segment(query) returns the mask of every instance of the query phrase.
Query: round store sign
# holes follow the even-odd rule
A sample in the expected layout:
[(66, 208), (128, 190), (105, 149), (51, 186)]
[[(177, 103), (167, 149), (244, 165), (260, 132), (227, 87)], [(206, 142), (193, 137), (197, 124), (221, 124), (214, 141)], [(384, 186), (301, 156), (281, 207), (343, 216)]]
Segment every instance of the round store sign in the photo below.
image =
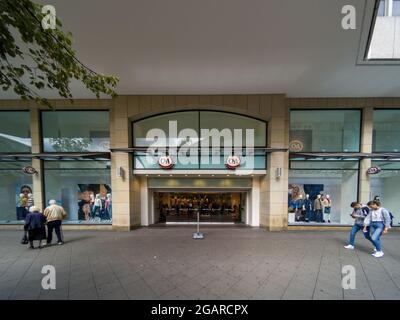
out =
[(161, 156), (158, 161), (159, 166), (164, 169), (171, 169), (174, 165), (172, 158), (169, 156)]
[(26, 174), (28, 174), (33, 175), (38, 173), (36, 169), (31, 166), (26, 166), (22, 168), (22, 171)]
[(240, 158), (237, 156), (233, 155), (228, 157), (225, 164), (228, 169), (235, 169), (240, 166), (241, 162)]
[(381, 168), (376, 166), (374, 166), (369, 168), (368, 167), (367, 173), (370, 174), (377, 174), (377, 173), (381, 172)]
[(299, 140), (294, 140), (289, 143), (289, 147), (290, 151), (294, 152), (298, 152), (302, 151), (304, 147), (303, 143)]

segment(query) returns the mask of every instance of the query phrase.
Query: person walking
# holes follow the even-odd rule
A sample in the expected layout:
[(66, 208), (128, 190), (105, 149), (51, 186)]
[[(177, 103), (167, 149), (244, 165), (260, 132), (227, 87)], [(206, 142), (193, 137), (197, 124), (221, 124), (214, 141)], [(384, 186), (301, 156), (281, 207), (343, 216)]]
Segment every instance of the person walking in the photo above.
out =
[(39, 249), (43, 248), (42, 247), (42, 240), (46, 239), (46, 233), (45, 224), (46, 220), (45, 216), (41, 213), (39, 208), (33, 205), (29, 210), (29, 212), (25, 219), (24, 229), (28, 232), (28, 239), (30, 244), (29, 248), (34, 249), (33, 241), (39, 241)]
[[(380, 206), (380, 202), (375, 200), (368, 202), (367, 206), (371, 209), (369, 213), (366, 217), (364, 221), (364, 227), (363, 232), (367, 233), (370, 232), (371, 239), (374, 244), (377, 251), (372, 254), (374, 257), (378, 258), (383, 257), (384, 253), (383, 253), (380, 239), (382, 235), (387, 233), (389, 228), (391, 228), (390, 223), (391, 225), (391, 220), (390, 215), (388, 210)], [(371, 228), (368, 231), (368, 226)]]
[(53, 230), (55, 230), (59, 246), (60, 245), (62, 245), (64, 241), (62, 236), (61, 229), (62, 220), (66, 218), (67, 215), (63, 207), (58, 205), (57, 204), (55, 200), (51, 200), (49, 201), (49, 205), (44, 211), (44, 215), (47, 219), (47, 226), (48, 230), (47, 241), (47, 245), (51, 245), (52, 239)]
[[(353, 208), (353, 213), (352, 211), (351, 216), (354, 220), (355, 218), (354, 224), (351, 230), (350, 235), (349, 244), (345, 246), (344, 247), (344, 248), (352, 250), (354, 250), (355, 242), (355, 238), (357, 233), (364, 228), (364, 221), (369, 212), (369, 207), (361, 204), (362, 203), (356, 202), (352, 202), (350, 206)], [(369, 232), (363, 232), (364, 237), (368, 240), (373, 244), (374, 244), (370, 236)], [(366, 228), (369, 229), (369, 227)]]

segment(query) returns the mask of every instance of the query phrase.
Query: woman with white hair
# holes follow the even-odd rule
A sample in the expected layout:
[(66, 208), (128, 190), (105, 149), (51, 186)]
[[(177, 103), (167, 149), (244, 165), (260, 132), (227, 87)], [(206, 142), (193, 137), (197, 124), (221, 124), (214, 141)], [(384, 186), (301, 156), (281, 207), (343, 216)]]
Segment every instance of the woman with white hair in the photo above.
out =
[(30, 245), (29, 249), (34, 249), (33, 241), (39, 241), (39, 249), (43, 248), (42, 247), (42, 240), (46, 239), (46, 233), (45, 224), (46, 220), (45, 216), (41, 213), (39, 208), (33, 205), (29, 210), (29, 212), (26, 217), (24, 226), (28, 233), (28, 238)]

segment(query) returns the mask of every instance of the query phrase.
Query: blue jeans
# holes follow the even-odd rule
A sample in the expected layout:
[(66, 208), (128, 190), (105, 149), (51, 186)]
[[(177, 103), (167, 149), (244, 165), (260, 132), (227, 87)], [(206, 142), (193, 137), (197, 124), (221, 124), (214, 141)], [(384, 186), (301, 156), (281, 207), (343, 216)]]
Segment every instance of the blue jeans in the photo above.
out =
[(380, 239), (382, 234), (385, 227), (384, 223), (382, 222), (376, 222), (372, 221), (370, 225), (370, 228), (371, 240), (374, 244), (377, 250), (377, 251), (381, 251), (382, 247), (381, 246), (381, 241)]
[[(361, 225), (354, 224), (351, 230), (350, 235), (350, 245), (354, 246), (355, 244), (355, 237), (357, 233), (358, 232), (363, 229), (363, 226)], [(366, 239), (370, 241), (375, 245), (372, 240), (369, 233), (369, 227), (367, 227), (367, 231), (366, 233), (362, 232), (365, 238)]]
[(323, 220), (323, 216), (322, 209), (316, 209), (314, 212), (315, 216), (314, 217), (316, 222), (322, 222)]

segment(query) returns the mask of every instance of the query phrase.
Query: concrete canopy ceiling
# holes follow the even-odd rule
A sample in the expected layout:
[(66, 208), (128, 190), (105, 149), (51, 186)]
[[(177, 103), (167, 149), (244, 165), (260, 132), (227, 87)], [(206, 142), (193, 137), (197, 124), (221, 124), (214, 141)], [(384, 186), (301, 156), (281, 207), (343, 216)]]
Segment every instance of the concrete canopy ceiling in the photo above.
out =
[[(363, 17), (372, 17), (372, 12), (365, 5), (374, 0), (129, 0), (48, 0), (39, 2), (54, 5), (66, 31), (71, 31), (74, 36), (74, 46), (82, 63), (98, 72), (116, 75), (120, 78), (118, 94), (218, 94), (285, 93), (290, 97), (341, 97), (400, 96), (400, 66), (382, 66), (356, 65), (360, 41)], [(354, 5), (357, 11), (357, 30), (343, 30), (341, 26), (341, 8), (348, 4)], [(78, 84), (73, 82), (73, 93), (75, 98), (92, 98), (92, 94)], [(1, 98), (14, 98), (12, 94), (0, 92)], [(49, 93), (48, 97), (57, 97), (56, 93)]]

